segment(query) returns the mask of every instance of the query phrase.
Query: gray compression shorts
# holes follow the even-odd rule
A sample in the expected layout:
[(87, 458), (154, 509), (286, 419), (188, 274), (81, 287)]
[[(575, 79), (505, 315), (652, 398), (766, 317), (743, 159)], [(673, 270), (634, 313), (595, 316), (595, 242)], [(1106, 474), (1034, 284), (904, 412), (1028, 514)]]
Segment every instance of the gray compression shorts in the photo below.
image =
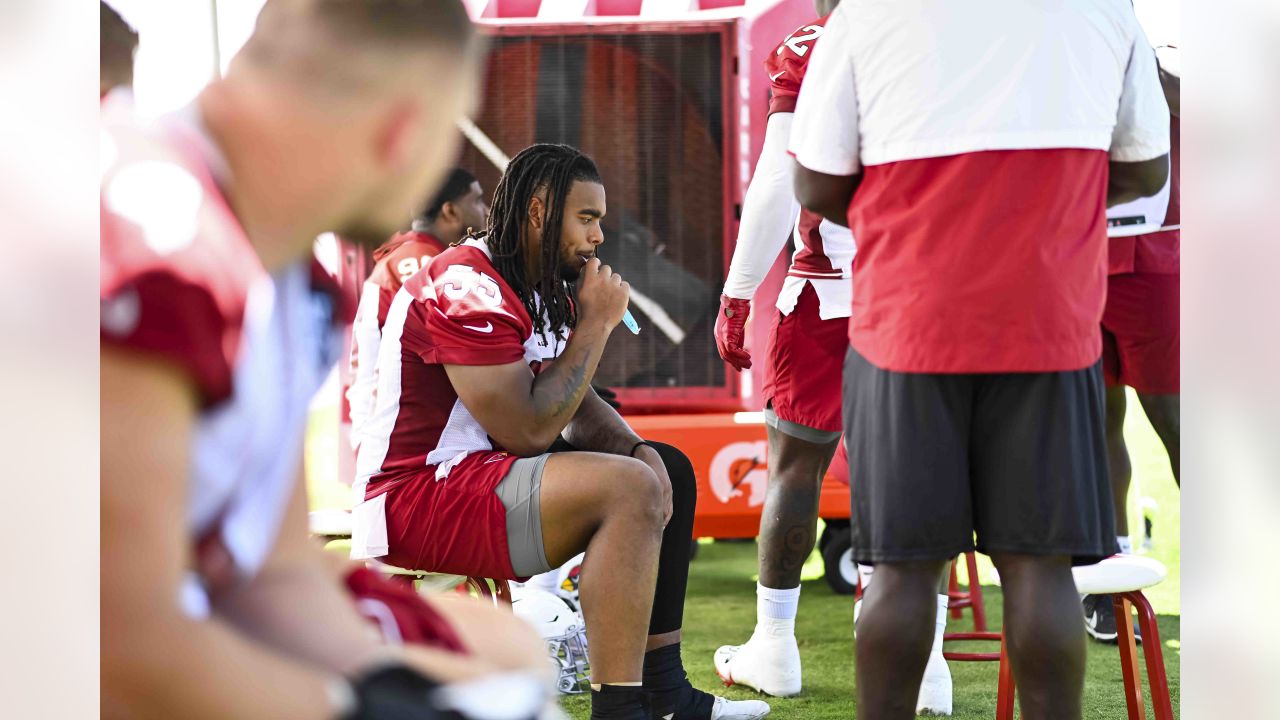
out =
[(507, 539), (513, 571), (517, 577), (528, 577), (542, 573), (551, 569), (546, 558), (540, 514), (540, 492), (543, 473), (549, 454), (544, 454), (536, 457), (522, 458), (515, 461), (506, 476), (494, 489), (506, 510)]

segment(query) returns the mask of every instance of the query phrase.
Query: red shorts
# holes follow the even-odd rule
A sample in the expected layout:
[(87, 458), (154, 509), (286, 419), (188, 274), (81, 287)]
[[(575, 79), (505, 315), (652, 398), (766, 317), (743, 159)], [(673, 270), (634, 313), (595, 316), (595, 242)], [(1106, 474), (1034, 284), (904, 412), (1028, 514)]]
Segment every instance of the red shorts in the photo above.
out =
[[(479, 577), (514, 579), (507, 539), (506, 510), (495, 490), (518, 458), (505, 452), (475, 452), (451, 469), (447, 477), (439, 481), (435, 479), (436, 465), (429, 465), (419, 471), (385, 479), (390, 488), (387, 492), (386, 509), (388, 552), (383, 561), (401, 568)], [(378, 494), (379, 488), (371, 485), (370, 496)]]
[(1141, 393), (1156, 394), (1176, 394), (1180, 392), (1180, 316), (1179, 275), (1136, 272), (1109, 276), (1108, 293), (1102, 322), (1104, 377), (1108, 386), (1126, 385)]
[(819, 315), (819, 298), (812, 286), (806, 283), (791, 314), (785, 315), (776, 310), (768, 345), (763, 392), (764, 399), (780, 419), (825, 432), (840, 432), (842, 428), (841, 407), (841, 381), (845, 354), (848, 347), (848, 318), (822, 320)]
[(347, 575), (346, 584), (353, 597), (357, 610), (377, 627), (388, 644), (417, 644), (466, 655), (466, 648), (452, 626), (423, 599), (410, 585), (393, 582), (375, 571), (358, 566)]

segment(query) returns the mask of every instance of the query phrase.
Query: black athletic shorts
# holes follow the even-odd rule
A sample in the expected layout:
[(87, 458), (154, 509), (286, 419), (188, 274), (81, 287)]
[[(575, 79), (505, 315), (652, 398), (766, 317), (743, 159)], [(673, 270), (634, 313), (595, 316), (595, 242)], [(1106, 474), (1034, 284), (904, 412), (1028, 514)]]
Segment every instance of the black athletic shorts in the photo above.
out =
[(874, 367), (850, 346), (844, 363), (843, 404), (845, 435), (850, 466), (854, 559), (866, 563), (948, 559), (975, 549), (987, 554), (1002, 552), (1037, 555), (1070, 555), (1075, 564), (1089, 564), (1118, 551), (1104, 437), (1104, 388), (1100, 363), (1083, 370), (1045, 373), (957, 374), (898, 373)]

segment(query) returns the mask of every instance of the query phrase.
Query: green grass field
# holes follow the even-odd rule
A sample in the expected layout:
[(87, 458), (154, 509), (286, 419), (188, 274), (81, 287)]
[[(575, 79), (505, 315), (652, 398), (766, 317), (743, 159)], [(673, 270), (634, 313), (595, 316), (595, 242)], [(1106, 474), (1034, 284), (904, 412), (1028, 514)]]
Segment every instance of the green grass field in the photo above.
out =
[[(749, 543), (715, 543), (704, 540), (692, 568), (686, 608), (683, 654), (693, 684), (740, 699), (754, 694), (741, 688), (724, 689), (712, 669), (711, 655), (720, 644), (739, 643), (749, 637), (755, 616), (756, 545)], [(821, 577), (821, 563), (815, 553), (806, 567), (797, 631), (804, 667), (804, 693), (798, 698), (771, 701), (772, 717), (811, 720), (856, 718), (852, 653), (852, 599), (834, 594)], [(1126, 430), (1134, 468), (1134, 494), (1154, 499), (1154, 546), (1150, 554), (1164, 563), (1170, 572), (1167, 581), (1146, 592), (1159, 616), (1159, 624), (1175, 713), (1179, 706), (1180, 625), (1179, 585), (1179, 493), (1170, 473), (1166, 454), (1132, 396)], [(1093, 720), (1122, 719), (1126, 714), (1117, 648), (1090, 642), (1084, 717)], [(951, 663), (955, 687), (954, 718), (986, 719), (994, 716), (997, 669), (994, 663)], [(313, 506), (346, 506), (346, 488), (337, 484), (327, 459), (334, 450), (333, 414), (320, 410), (315, 416), (308, 450)], [(989, 623), (999, 627), (1002, 597), (984, 557), (980, 557)], [(589, 717), (589, 701), (583, 696), (568, 697), (563, 705), (573, 719)], [(968, 612), (962, 621), (952, 621), (949, 630), (972, 629)], [(1139, 502), (1131, 500), (1134, 517), (1130, 527), (1141, 528)]]

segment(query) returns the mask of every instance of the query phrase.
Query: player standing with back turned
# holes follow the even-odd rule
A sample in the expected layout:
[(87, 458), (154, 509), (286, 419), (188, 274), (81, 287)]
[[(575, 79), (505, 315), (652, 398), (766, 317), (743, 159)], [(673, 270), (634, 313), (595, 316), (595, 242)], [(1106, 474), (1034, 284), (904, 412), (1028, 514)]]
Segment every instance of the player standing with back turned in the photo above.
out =
[(1083, 625), (1071, 565), (1098, 561), (1116, 550), (1103, 432), (1102, 342), (1098, 329), (1106, 293), (1106, 207), (1157, 192), (1168, 177), (1168, 111), (1156, 74), (1155, 55), (1128, 3), (1094, 0), (1054, 3), (984, 0), (960, 4), (936, 0), (845, 0), (830, 18), (797, 104), (791, 147), (797, 157), (796, 191), (802, 205), (852, 229), (859, 242), (843, 385), (845, 437), (851, 466), (855, 560), (876, 562), (876, 578), (865, 598), (855, 650), (859, 713), (876, 720), (910, 719), (932, 639), (922, 626), (935, 609), (936, 588), (950, 558), (975, 549), (991, 556), (1000, 573), (1005, 597), (1004, 631), (1022, 708), (1028, 718), (1080, 718), (1085, 664)]

